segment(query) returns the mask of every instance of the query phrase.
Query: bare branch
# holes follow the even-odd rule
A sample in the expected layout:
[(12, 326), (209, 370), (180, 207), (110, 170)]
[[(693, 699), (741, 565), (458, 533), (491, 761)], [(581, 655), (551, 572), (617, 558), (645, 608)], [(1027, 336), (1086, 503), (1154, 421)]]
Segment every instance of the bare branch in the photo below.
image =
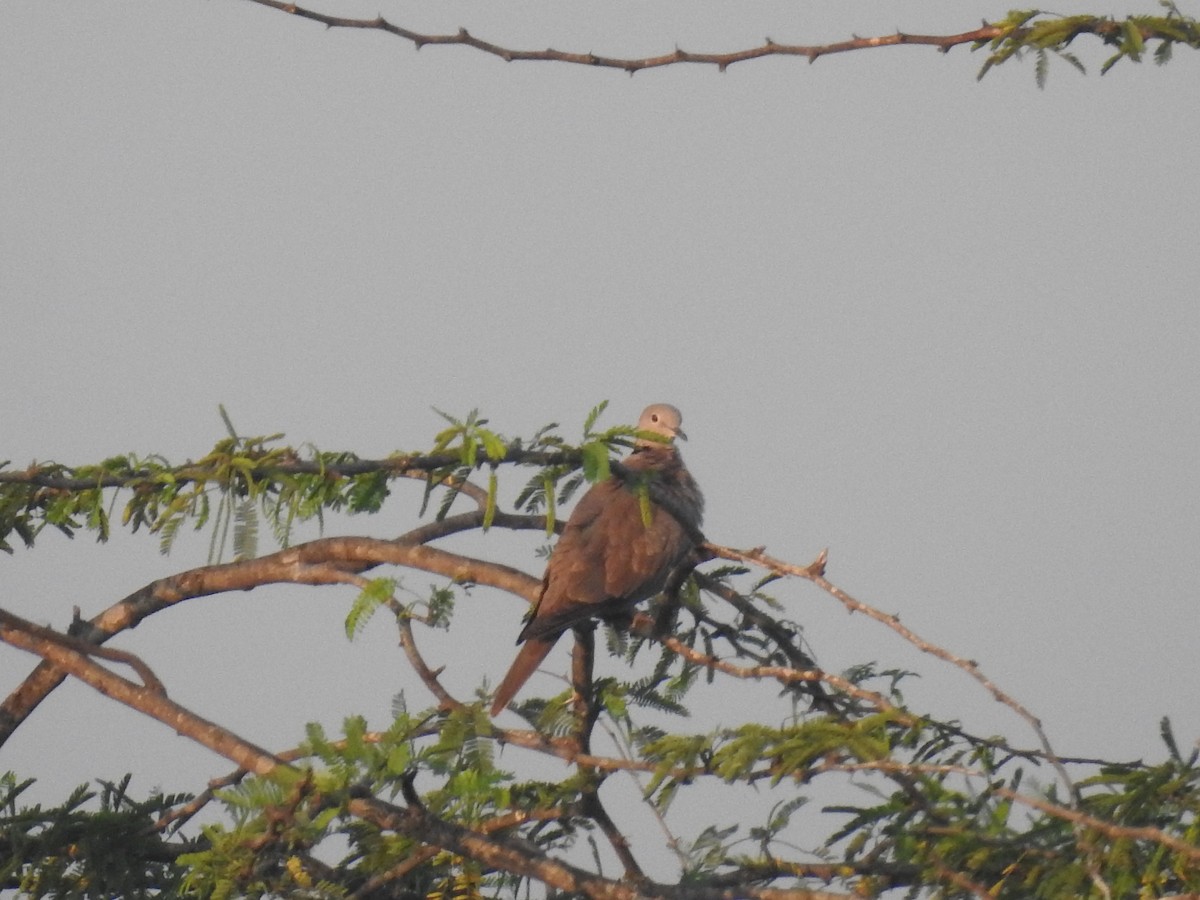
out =
[(435, 34), (421, 33), (392, 23), (380, 16), (372, 19), (360, 19), (335, 16), (279, 0), (250, 0), (252, 2), (336, 28), (379, 30), (408, 41), (418, 50), (429, 44), (466, 46), (509, 62), (522, 61), (552, 61), (601, 68), (621, 69), (629, 73), (683, 63), (708, 64), (723, 71), (735, 63), (772, 56), (800, 56), (812, 62), (821, 57), (850, 51), (890, 46), (911, 45), (931, 46), (946, 51), (958, 45), (989, 41), (1005, 34), (1004, 27), (990, 25), (954, 35), (921, 35), (900, 33), (815, 45), (784, 44), (767, 39), (759, 46), (721, 53), (687, 51), (677, 48), (671, 52), (649, 57), (631, 58), (605, 56), (587, 52), (564, 52), (553, 49), (537, 50), (519, 50), (504, 47), (476, 37), (463, 28), (452, 34)]
[[(709, 656), (690, 647), (673, 636), (658, 638), (663, 645), (690, 662), (700, 666), (722, 672), (740, 679), (773, 679), (785, 685), (800, 682), (812, 684), (824, 682), (851, 696), (866, 702), (882, 712), (894, 713), (901, 724), (916, 724), (918, 719), (905, 713), (881, 695), (861, 688), (844, 678), (816, 669), (798, 669), (785, 666), (770, 666), (766, 665), (740, 666)], [(643, 614), (637, 614), (630, 630), (646, 638), (654, 638), (654, 622)]]
[(1002, 690), (983, 673), (977, 662), (957, 656), (925, 639), (901, 623), (898, 616), (886, 613), (856, 599), (823, 577), (828, 555), (824, 550), (814, 562), (804, 567), (794, 565), (767, 555), (762, 548), (742, 551), (709, 543), (705, 547), (716, 556), (737, 561), (751, 562), (776, 573), (807, 579), (838, 600), (852, 613), (861, 613), (885, 625), (921, 651), (950, 663), (966, 672), (986, 689), (999, 702), (1009, 707), (1030, 725), (1042, 746), (1047, 759), (1053, 766), (1066, 787), (1074, 794), (1074, 784), (1049, 742), (1040, 720), (1014, 698)]
[(1124, 826), (1093, 817), (1074, 808), (1067, 807), (1042, 798), (1020, 793), (998, 785), (994, 790), (998, 794), (1083, 828), (1093, 829), (1113, 838), (1121, 838), (1133, 840), (1148, 840), (1169, 848), (1200, 863), (1200, 847), (1175, 837), (1151, 826)]
[[(321, 539), (254, 559), (197, 568), (152, 582), (85, 622), (71, 627), (77, 639), (98, 645), (149, 616), (185, 600), (232, 591), (246, 590), (270, 583), (323, 584), (346, 583), (346, 572), (357, 573), (382, 564), (405, 566), (438, 573), (454, 580), (493, 586), (533, 601), (541, 581), (515, 568), (456, 554), (424, 545), (374, 539), (337, 537)], [(63, 673), (44, 661), (0, 704), (0, 746), (5, 742), (39, 703), (63, 681)]]
[(439, 707), (444, 710), (461, 709), (464, 704), (455, 698), (443, 687), (438, 679), (441, 670), (431, 670), (417, 648), (410, 620), (404, 616), (397, 616), (397, 623), (400, 633), (400, 644), (410, 664), (418, 676), (439, 702)]
[(0, 623), (0, 640), (11, 645), (40, 656), (57, 669), (74, 676), (103, 694), (156, 719), (174, 730), (232, 761), (244, 769), (259, 775), (269, 774), (282, 764), (273, 754), (244, 740), (226, 729), (195, 714), (167, 698), (164, 693), (126, 680), (92, 661), (88, 655), (73, 649), (62, 642), (41, 640), (23, 629)]
[(49, 642), (79, 653), (127, 665), (136, 671), (146, 688), (166, 696), (166, 691), (161, 682), (146, 663), (135, 655), (126, 651), (99, 647), (69, 635), (62, 634), (51, 629), (31, 622), (4, 610), (0, 609), (0, 626), (22, 630), (39, 642)]

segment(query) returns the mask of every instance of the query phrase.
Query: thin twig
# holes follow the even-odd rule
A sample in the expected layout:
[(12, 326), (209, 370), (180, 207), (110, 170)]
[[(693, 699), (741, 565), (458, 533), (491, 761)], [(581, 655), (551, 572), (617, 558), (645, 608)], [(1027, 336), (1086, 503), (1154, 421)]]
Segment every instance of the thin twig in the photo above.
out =
[(0, 609), (0, 626), (22, 630), (38, 640), (50, 642), (79, 653), (127, 665), (137, 673), (146, 688), (162, 695), (166, 695), (165, 687), (146, 663), (134, 654), (117, 649), (100, 647), (80, 639), (31, 622), (4, 610)]

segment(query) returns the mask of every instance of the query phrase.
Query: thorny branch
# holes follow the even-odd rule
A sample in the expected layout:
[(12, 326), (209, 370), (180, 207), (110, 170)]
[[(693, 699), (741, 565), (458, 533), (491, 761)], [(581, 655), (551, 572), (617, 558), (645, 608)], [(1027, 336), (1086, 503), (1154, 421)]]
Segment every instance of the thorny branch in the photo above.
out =
[[(643, 70), (682, 64), (712, 65), (722, 72), (735, 63), (775, 56), (802, 57), (811, 63), (822, 57), (854, 51), (897, 46), (922, 46), (935, 48), (944, 53), (955, 47), (968, 44), (977, 46), (1008, 38), (1021, 39), (1030, 31), (1005, 24), (984, 24), (980, 27), (959, 33), (942, 35), (896, 33), (870, 37), (859, 37), (823, 44), (798, 44), (778, 42), (767, 37), (761, 45), (728, 52), (695, 52), (678, 48), (658, 55), (638, 58), (609, 56), (587, 52), (567, 52), (554, 49), (524, 50), (509, 48), (477, 37), (464, 28), (445, 34), (422, 33), (390, 22), (381, 15), (370, 19), (335, 16), (282, 0), (250, 0), (260, 5), (336, 28), (378, 30), (409, 42), (418, 50), (426, 46), (465, 46), (508, 62), (529, 61), (546, 61), (622, 70), (630, 74)], [(1124, 24), (1107, 18), (1092, 17), (1073, 26), (1071, 37), (1090, 33), (1109, 43), (1121, 34)], [(1141, 36), (1145, 39), (1158, 36), (1148, 31)]]
[(1050, 744), (1039, 719), (1012, 697), (997, 686), (984, 674), (976, 661), (959, 657), (923, 638), (901, 623), (899, 617), (883, 612), (856, 599), (824, 577), (826, 558), (824, 550), (811, 565), (802, 567), (768, 556), (761, 547), (745, 551), (710, 543), (705, 546), (714, 556), (736, 561), (749, 562), (781, 575), (798, 577), (809, 580), (843, 604), (850, 612), (863, 614), (887, 626), (923, 653), (930, 654), (963, 670), (992, 694), (997, 701), (1008, 707), (1029, 724), (1041, 744), (1047, 760), (1051, 762), (1066, 787), (1074, 795), (1074, 784)]

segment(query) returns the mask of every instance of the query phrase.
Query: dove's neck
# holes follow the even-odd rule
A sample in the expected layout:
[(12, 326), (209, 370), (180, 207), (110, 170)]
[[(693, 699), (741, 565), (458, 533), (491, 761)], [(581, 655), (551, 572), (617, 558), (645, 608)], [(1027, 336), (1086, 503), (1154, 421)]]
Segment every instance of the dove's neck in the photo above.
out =
[(634, 449), (626, 459), (626, 465), (636, 469), (652, 468), (663, 465), (679, 457), (677, 448), (672, 444), (650, 442), (646, 441), (635, 444)]

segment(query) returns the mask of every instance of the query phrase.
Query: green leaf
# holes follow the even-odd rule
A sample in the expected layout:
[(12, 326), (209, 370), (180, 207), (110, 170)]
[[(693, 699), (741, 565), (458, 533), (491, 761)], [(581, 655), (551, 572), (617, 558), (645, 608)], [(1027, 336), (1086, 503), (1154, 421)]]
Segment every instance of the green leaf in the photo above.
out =
[(496, 502), (498, 486), (496, 471), (494, 469), (489, 473), (488, 484), (487, 499), (482, 524), (482, 528), (485, 532), (490, 528), (494, 519), (496, 511)]
[(583, 472), (587, 482), (596, 483), (606, 480), (610, 477), (610, 464), (607, 445), (602, 442), (590, 442), (581, 447)]
[(487, 429), (479, 428), (477, 432), (484, 445), (485, 452), (489, 460), (497, 462), (503, 460), (507, 454), (507, 446), (504, 440), (498, 435)]
[(599, 416), (603, 413), (607, 406), (609, 401), (605, 399), (591, 409), (584, 423), (584, 431), (585, 437), (591, 435), (592, 429)]
[(651, 527), (653, 520), (653, 509), (649, 493), (648, 485), (642, 483), (638, 488), (638, 493), (639, 507), (643, 524), (647, 529)]
[(395, 578), (378, 578), (370, 581), (354, 601), (345, 621), (346, 636), (352, 641), (357, 637), (380, 606), (392, 599), (398, 583)]
[(547, 472), (543, 476), (543, 494), (546, 507), (546, 530), (547, 536), (553, 535), (555, 531), (556, 517), (556, 512), (554, 492), (554, 480), (552, 475)]
[(1135, 19), (1127, 19), (1123, 25), (1123, 29), (1125, 36), (1125, 50), (1134, 62), (1139, 61), (1145, 49), (1144, 40), (1140, 24)]
[(233, 538), (234, 560), (242, 560), (251, 559), (257, 557), (258, 535), (258, 511), (253, 499), (245, 498), (236, 506)]

